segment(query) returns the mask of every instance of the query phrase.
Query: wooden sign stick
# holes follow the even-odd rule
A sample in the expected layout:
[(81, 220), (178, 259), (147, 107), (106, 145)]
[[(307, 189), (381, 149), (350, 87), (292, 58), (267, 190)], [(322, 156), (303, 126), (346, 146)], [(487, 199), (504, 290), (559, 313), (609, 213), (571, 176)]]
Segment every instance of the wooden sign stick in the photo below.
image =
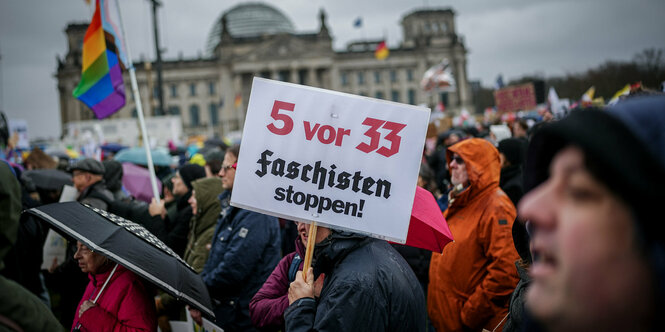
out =
[(311, 265), (312, 257), (314, 249), (317, 230), (317, 224), (314, 220), (310, 225), (309, 233), (307, 242), (303, 268), (303, 278), (307, 283), (307, 272)]

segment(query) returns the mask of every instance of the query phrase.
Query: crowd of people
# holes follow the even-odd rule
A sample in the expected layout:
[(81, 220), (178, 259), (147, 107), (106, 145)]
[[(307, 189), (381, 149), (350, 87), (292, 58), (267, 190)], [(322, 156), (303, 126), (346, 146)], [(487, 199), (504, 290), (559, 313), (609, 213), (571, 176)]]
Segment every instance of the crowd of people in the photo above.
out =
[[(455, 239), (438, 254), (332, 228), (318, 227), (311, 268), (302, 271), (310, 225), (278, 218), (229, 205), (240, 151), (239, 145), (212, 149), (196, 162), (186, 162), (169, 172), (161, 170), (162, 198), (142, 203), (122, 188), (122, 165), (111, 158), (101, 161), (89, 158), (63, 163), (35, 148), (21, 164), (0, 160), (0, 314), (0, 329), (14, 331), (148, 331), (171, 331), (170, 321), (190, 319), (202, 325), (202, 313), (160, 290), (126, 268), (75, 239), (68, 238), (65, 260), (49, 262), (44, 270), (42, 252), (49, 226), (21, 217), (21, 210), (58, 201), (62, 190), (26, 176), (32, 169), (65, 169), (77, 193), (76, 200), (141, 224), (182, 258), (200, 275), (213, 302), (214, 323), (227, 331), (522, 331), (659, 330), (659, 313), (665, 309), (665, 225), (657, 217), (665, 181), (665, 95), (631, 96), (611, 107), (575, 109), (559, 119), (548, 117), (536, 124), (519, 119), (511, 123), (478, 128), (453, 128), (438, 135), (433, 149), (425, 149), (417, 184), (433, 193)], [(0, 148), (6, 149), (8, 136), (0, 134)]]

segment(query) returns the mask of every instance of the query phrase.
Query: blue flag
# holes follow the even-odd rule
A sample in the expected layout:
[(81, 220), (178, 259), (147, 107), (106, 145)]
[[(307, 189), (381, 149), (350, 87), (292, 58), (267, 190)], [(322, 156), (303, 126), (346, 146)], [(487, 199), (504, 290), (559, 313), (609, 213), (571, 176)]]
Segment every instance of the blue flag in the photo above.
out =
[(359, 17), (357, 18), (356, 18), (353, 24), (354, 27), (357, 28), (361, 27), (362, 25), (362, 19), (363, 18)]

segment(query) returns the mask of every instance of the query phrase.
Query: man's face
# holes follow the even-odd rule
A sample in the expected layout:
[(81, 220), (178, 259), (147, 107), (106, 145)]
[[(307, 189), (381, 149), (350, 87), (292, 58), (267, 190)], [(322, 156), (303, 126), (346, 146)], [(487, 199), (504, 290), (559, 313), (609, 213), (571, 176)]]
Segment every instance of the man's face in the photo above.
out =
[(218, 173), (222, 180), (222, 185), (223, 189), (228, 190), (232, 190), (233, 187), (236, 170), (234, 165), (237, 163), (237, 157), (229, 152), (227, 152), (223, 160), (219, 173)]
[(467, 171), (466, 164), (458, 154), (454, 154), (449, 165), (451, 174), (451, 183), (456, 186), (456, 185), (461, 184), (465, 185), (468, 181), (468, 175)]
[(653, 284), (646, 264), (637, 251), (631, 215), (627, 206), (604, 185), (596, 180), (585, 167), (583, 152), (578, 148), (570, 146), (560, 151), (555, 157), (550, 167), (550, 178), (525, 196), (519, 204), (519, 217), (530, 221), (531, 247), (534, 260), (530, 270), (532, 281), (527, 293), (526, 303), (533, 315), (554, 330), (612, 330), (615, 326), (602, 326), (610, 320), (643, 313), (653, 300)]
[(92, 174), (90, 173), (78, 170), (74, 170), (72, 174), (72, 180), (75, 188), (80, 192), (81, 192), (86, 189), (86, 188), (92, 184)]
[(176, 172), (176, 173), (171, 180), (173, 184), (173, 194), (181, 196), (186, 194), (190, 190), (189, 189), (185, 184), (179, 172)]

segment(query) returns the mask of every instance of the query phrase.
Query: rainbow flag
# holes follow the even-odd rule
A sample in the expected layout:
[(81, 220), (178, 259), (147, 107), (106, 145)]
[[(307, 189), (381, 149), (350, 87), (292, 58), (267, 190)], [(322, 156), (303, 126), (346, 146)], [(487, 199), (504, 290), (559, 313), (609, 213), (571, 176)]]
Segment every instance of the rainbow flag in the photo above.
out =
[(82, 70), (81, 80), (72, 94), (92, 109), (98, 119), (102, 119), (111, 115), (125, 105), (125, 92), (122, 74), (126, 60), (122, 47), (122, 43), (117, 32), (117, 27), (111, 22), (108, 7), (108, 2), (104, 0), (96, 0), (96, 8), (89, 26), (86, 32), (83, 43)]
[(381, 60), (383, 60), (388, 57), (389, 53), (389, 51), (386, 45), (385, 41), (381, 41), (377, 46), (375, 50), (375, 55), (376, 59)]

